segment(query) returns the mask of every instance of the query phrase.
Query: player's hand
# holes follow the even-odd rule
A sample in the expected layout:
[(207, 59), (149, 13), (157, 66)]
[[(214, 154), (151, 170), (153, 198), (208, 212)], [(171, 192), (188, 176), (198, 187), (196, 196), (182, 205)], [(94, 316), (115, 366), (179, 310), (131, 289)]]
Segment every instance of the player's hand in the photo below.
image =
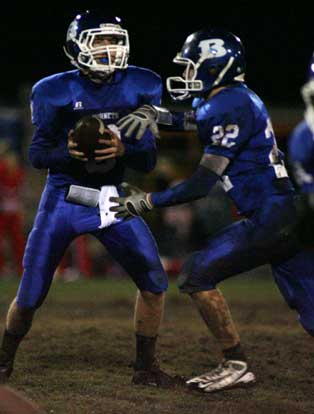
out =
[(127, 183), (122, 183), (121, 186), (125, 193), (125, 197), (110, 197), (109, 201), (118, 205), (110, 207), (110, 211), (116, 212), (115, 216), (118, 217), (129, 218), (133, 216), (139, 216), (146, 212), (148, 212), (153, 209), (153, 205), (149, 194), (134, 186)]
[(135, 137), (139, 141), (142, 137), (148, 128), (156, 138), (160, 138), (157, 122), (157, 118), (158, 114), (156, 110), (152, 106), (148, 105), (144, 105), (133, 112), (125, 116), (118, 121), (117, 125), (121, 131), (124, 131), (125, 137), (130, 138), (137, 130)]
[(98, 140), (99, 144), (102, 144), (106, 146), (105, 148), (95, 150), (94, 154), (95, 154), (94, 160), (98, 162), (106, 160), (112, 158), (120, 157), (124, 155), (125, 149), (124, 145), (116, 134), (112, 131), (110, 131), (110, 134), (111, 138), (109, 139), (101, 139), (101, 138)]
[(71, 129), (68, 134), (68, 141), (67, 145), (69, 153), (71, 157), (79, 160), (84, 162), (88, 160), (88, 159), (83, 152), (77, 151), (76, 147), (77, 149), (78, 144), (73, 141), (73, 135), (74, 131), (75, 130)]

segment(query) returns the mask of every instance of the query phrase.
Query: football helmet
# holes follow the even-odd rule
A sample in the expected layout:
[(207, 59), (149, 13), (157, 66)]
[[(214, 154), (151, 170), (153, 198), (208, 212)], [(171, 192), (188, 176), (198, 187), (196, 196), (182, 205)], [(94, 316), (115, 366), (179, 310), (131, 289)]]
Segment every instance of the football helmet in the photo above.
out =
[(95, 13), (88, 11), (77, 15), (74, 20), (70, 23), (67, 33), (64, 49), (65, 53), (70, 59), (71, 63), (85, 73), (92, 73), (106, 76), (113, 73), (116, 69), (126, 69), (128, 65), (129, 49), (129, 39), (127, 30), (123, 29), (121, 25), (121, 19), (115, 16), (109, 17), (102, 17)]
[(308, 70), (307, 82), (302, 86), (301, 90), (301, 94), (304, 101), (306, 107), (313, 108), (314, 111), (314, 52), (311, 57), (311, 58)]
[(167, 78), (167, 89), (172, 97), (177, 100), (183, 100), (196, 95), (200, 95), (211, 90), (215, 87), (225, 85), (234, 81), (244, 81), (245, 67), (245, 60), (244, 49), (241, 41), (238, 37), (231, 33), (221, 29), (209, 29), (198, 31), (188, 36), (181, 50), (176, 56), (173, 61), (174, 63), (186, 66), (182, 77), (171, 77)]

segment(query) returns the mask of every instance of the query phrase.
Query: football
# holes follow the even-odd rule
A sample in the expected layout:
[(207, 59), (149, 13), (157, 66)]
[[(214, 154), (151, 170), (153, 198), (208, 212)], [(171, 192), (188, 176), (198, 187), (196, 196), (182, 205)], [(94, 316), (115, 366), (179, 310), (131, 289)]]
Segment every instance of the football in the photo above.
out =
[(95, 155), (94, 152), (96, 149), (100, 149), (104, 148), (104, 144), (99, 144), (98, 139), (104, 139), (109, 140), (111, 137), (111, 132), (105, 125), (102, 119), (95, 115), (89, 115), (81, 118), (76, 124), (73, 131), (73, 140), (77, 145), (77, 150), (84, 153), (84, 154), (89, 160), (93, 159)]
[(37, 406), (33, 403), (26, 397), (19, 392), (10, 387), (6, 386), (0, 386), (0, 414), (40, 414), (44, 412)]

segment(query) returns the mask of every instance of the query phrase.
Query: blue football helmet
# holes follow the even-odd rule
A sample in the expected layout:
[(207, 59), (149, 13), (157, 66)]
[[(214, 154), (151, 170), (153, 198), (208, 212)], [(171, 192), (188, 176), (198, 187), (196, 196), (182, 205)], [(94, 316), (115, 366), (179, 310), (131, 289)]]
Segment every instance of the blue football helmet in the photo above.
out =
[(303, 98), (306, 107), (308, 108), (312, 108), (313, 112), (314, 110), (314, 52), (311, 57), (311, 58), (308, 70), (307, 82), (302, 86), (301, 90), (301, 94)]
[(228, 84), (235, 81), (243, 82), (245, 73), (245, 60), (244, 49), (240, 39), (232, 33), (219, 29), (209, 29), (196, 32), (188, 36), (181, 50), (172, 62), (185, 66), (185, 69), (182, 77), (169, 77), (167, 80), (167, 89), (172, 97), (177, 100), (183, 100), (193, 96), (200, 95), (211, 90), (216, 87)]
[(68, 28), (64, 49), (65, 53), (70, 59), (72, 64), (81, 70), (85, 73), (91, 73), (108, 76), (118, 69), (126, 69), (128, 65), (129, 49), (129, 39), (127, 30), (121, 28), (121, 19), (118, 17), (102, 17), (95, 13), (88, 11), (77, 15)]

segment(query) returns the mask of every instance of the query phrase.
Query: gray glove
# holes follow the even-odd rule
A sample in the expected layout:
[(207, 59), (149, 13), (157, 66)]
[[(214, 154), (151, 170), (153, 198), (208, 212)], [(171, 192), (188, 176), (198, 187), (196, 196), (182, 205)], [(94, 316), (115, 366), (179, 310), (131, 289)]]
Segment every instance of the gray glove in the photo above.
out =
[(137, 130), (136, 136), (135, 136), (137, 140), (140, 140), (143, 136), (146, 130), (149, 129), (156, 138), (160, 137), (157, 123), (158, 113), (156, 109), (149, 105), (144, 105), (133, 112), (125, 116), (116, 123), (120, 130), (125, 130), (124, 133), (127, 138), (130, 138), (133, 133)]
[(110, 197), (109, 201), (117, 204), (116, 206), (110, 207), (110, 211), (116, 212), (115, 217), (119, 218), (129, 218), (133, 216), (141, 216), (143, 213), (148, 212), (153, 209), (153, 206), (150, 199), (149, 194), (134, 186), (127, 183), (122, 183), (121, 186), (125, 193), (125, 197)]

